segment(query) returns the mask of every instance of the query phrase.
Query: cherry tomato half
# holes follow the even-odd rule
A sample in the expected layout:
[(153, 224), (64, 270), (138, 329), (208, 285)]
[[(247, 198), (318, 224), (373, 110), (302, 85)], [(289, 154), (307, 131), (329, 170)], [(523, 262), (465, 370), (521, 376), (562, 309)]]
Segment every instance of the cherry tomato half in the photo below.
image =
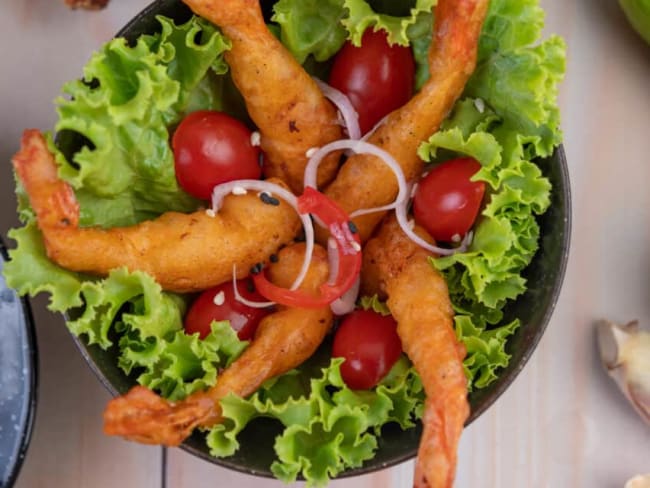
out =
[(458, 238), (462, 238), (472, 226), (479, 212), (485, 191), (485, 183), (480, 181), (474, 182), (469, 180), (481, 167), (480, 163), (471, 158), (460, 158), (442, 163), (431, 170), (419, 183), (414, 197), (413, 208), (414, 216), (417, 223), (426, 229), (435, 240), (445, 242), (451, 242)]
[[(186, 333), (191, 334), (198, 332), (202, 340), (210, 333), (210, 326), (213, 321), (229, 320), (232, 328), (237, 332), (239, 339), (248, 340), (252, 338), (261, 320), (272, 311), (268, 309), (252, 308), (236, 300), (234, 294), (232, 282), (227, 282), (202, 292), (191, 305), (185, 317), (184, 328)], [(237, 280), (238, 292), (244, 297), (253, 301), (261, 301), (265, 300), (257, 293), (249, 291), (248, 287), (253, 284), (249, 279)]]
[(410, 48), (396, 45), (389, 46), (385, 31), (373, 32), (371, 28), (364, 32), (360, 47), (355, 47), (348, 40), (335, 57), (329, 79), (329, 84), (347, 95), (359, 115), (359, 121), (362, 133), (366, 133), (387, 114), (403, 105), (411, 98), (414, 89), (415, 61)]
[(345, 359), (341, 367), (342, 378), (351, 389), (368, 389), (373, 387), (387, 374), (398, 359), (402, 351), (401, 342), (396, 332), (397, 322), (390, 316), (384, 316), (372, 311), (356, 310), (344, 318), (334, 337), (332, 353), (332, 357), (341, 357)]
[(213, 188), (218, 184), (239, 179), (259, 179), (261, 175), (261, 168), (259, 164), (260, 148), (251, 144), (251, 131), (241, 122), (224, 113), (213, 111), (198, 111), (190, 114), (183, 119), (177, 128), (172, 139), (177, 180), (183, 189), (195, 197), (205, 200), (210, 198)]

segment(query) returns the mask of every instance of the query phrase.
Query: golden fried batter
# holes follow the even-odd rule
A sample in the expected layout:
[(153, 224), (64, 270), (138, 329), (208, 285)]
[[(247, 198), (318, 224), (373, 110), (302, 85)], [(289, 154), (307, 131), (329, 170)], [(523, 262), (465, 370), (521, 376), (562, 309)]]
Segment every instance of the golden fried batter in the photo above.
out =
[[(226, 53), (226, 60), (230, 66), (234, 82), (244, 99), (250, 116), (258, 127), (262, 136), (261, 144), (265, 157), (265, 175), (282, 178), (297, 195), (302, 192), (305, 165), (308, 159), (306, 153), (310, 148), (319, 147), (342, 137), (342, 128), (338, 122), (337, 111), (323, 95), (314, 81), (276, 37), (268, 29), (264, 21), (258, 0), (183, 0), (194, 12), (219, 26), (232, 43), (232, 49)], [(337, 153), (329, 156), (319, 167), (319, 184), (323, 185), (331, 181), (337, 170), (339, 157)]]
[(164, 289), (179, 292), (186, 292), (202, 290), (229, 280), (235, 263), (241, 278), (257, 263), (264, 261), (281, 246), (291, 241), (299, 228), (299, 218), (290, 206), (282, 202), (277, 206), (265, 204), (253, 193), (241, 196), (226, 196), (222, 207), (216, 215), (201, 210), (191, 214), (169, 212), (156, 219), (132, 226), (107, 229), (78, 227), (79, 208), (72, 189), (58, 177), (56, 164), (42, 135), (37, 130), (26, 130), (23, 136), (21, 149), (13, 160), (14, 167), (30, 199), (50, 259), (66, 269), (106, 276), (112, 269), (125, 266), (130, 270), (139, 270), (149, 273)]
[[(419, 92), (407, 104), (391, 113), (368, 141), (387, 151), (399, 162), (407, 180), (413, 180), (422, 173), (423, 164), (417, 155), (418, 146), (433, 134), (447, 115), (462, 92), (475, 67), (478, 40), (490, 0), (440, 0), (435, 11), (435, 35), (429, 55), (430, 78)], [(327, 188), (325, 193), (340, 204), (348, 213), (361, 209), (379, 207), (393, 202), (398, 192), (397, 182), (391, 170), (381, 161), (373, 156), (361, 154), (350, 157), (342, 167), (333, 183)], [(386, 212), (377, 212), (354, 219), (364, 242)], [(325, 242), (326, 236), (321, 232), (319, 236), (319, 242)]]
[(463, 369), (464, 347), (457, 341), (453, 327), (453, 312), (445, 280), (429, 263), (430, 254), (415, 244), (402, 231), (392, 214), (382, 224), (377, 235), (368, 242), (364, 250), (364, 270), (362, 276), (363, 289), (367, 292), (383, 292), (388, 296), (387, 304), (398, 325), (397, 331), (404, 350), (413, 363), (421, 378), (426, 395), (422, 435), (416, 463), (414, 486), (420, 488), (450, 488), (453, 484), (459, 438), (469, 413), (469, 406), (467, 398), (467, 382)]
[[(219, 375), (216, 385), (205, 392), (198, 392), (179, 402), (169, 402), (145, 387), (137, 386), (124, 396), (113, 399), (108, 405), (104, 413), (104, 432), (109, 435), (119, 435), (138, 442), (171, 446), (179, 445), (198, 426), (206, 427), (222, 421), (219, 401), (230, 393), (245, 397), (253, 393), (268, 379), (284, 373), (300, 365), (313, 354), (320, 345), (332, 324), (333, 316), (329, 307), (318, 309), (307, 309), (280, 307), (278, 311), (264, 318), (258, 328), (251, 344), (242, 355)], [(305, 244), (295, 244), (279, 251), (279, 262), (269, 267), (269, 278), (276, 284), (283, 287), (290, 287), (301, 268)], [(329, 272), (326, 250), (316, 245), (308, 274), (300, 289), (318, 295), (320, 287), (327, 280)]]

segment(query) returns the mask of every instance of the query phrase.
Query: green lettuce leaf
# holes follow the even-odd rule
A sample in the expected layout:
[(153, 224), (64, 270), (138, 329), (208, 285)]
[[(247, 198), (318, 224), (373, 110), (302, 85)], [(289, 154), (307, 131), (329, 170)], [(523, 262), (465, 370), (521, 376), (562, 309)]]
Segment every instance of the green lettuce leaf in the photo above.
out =
[(231, 395), (221, 402), (226, 422), (212, 428), (207, 435), (207, 442), (214, 456), (229, 456), (238, 448), (237, 434), (256, 417), (276, 418), (286, 427), (274, 444), (278, 459), (271, 468), (276, 477), (285, 482), (293, 482), (300, 474), (306, 479), (308, 486), (324, 486), (329, 479), (349, 467), (357, 467), (374, 455), (381, 426), (388, 422), (396, 422), (404, 428), (411, 428), (422, 413), (423, 391), (418, 377), (404, 355), (375, 389), (367, 391), (350, 390), (342, 380), (340, 372), (341, 359), (333, 359), (314, 376), (312, 362), (279, 378), (270, 380), (247, 400)]
[(171, 400), (179, 400), (197, 391), (205, 390), (216, 383), (219, 370), (231, 364), (247, 346), (248, 342), (240, 340), (228, 321), (212, 322), (211, 333), (201, 340), (197, 333), (189, 335), (182, 330), (177, 330), (169, 334), (154, 338), (143, 339), (142, 328), (125, 323), (124, 332), (120, 340), (121, 355), (119, 362), (120, 367), (128, 374), (134, 369), (141, 372), (137, 378), (138, 383), (160, 392), (162, 396)]
[(378, 13), (369, 3), (362, 0), (344, 0), (344, 5), (350, 14), (341, 21), (349, 33), (349, 38), (354, 45), (359, 46), (365, 30), (372, 27), (374, 31), (382, 30), (387, 33), (389, 43), (407, 46), (411, 44), (409, 36), (409, 28), (417, 23), (418, 18), (422, 15), (426, 20), (430, 20), (432, 9), (437, 4), (437, 0), (416, 0), (414, 4), (405, 15), (393, 15)]
[(86, 335), (89, 344), (96, 344), (105, 349), (114, 343), (108, 336), (110, 329), (115, 326), (116, 321), (137, 330), (143, 339), (164, 337), (170, 332), (181, 328), (184, 309), (183, 302), (174, 295), (165, 293), (150, 275), (137, 271), (130, 273), (123, 267), (112, 271), (106, 279), (94, 281), (89, 279), (81, 284), (81, 293), (85, 304), (78, 318), (68, 320), (67, 325), (71, 332), (77, 336)]
[(63, 312), (73, 308), (82, 306), (81, 288), (84, 279), (82, 275), (63, 269), (47, 258), (41, 234), (35, 222), (31, 221), (23, 227), (9, 230), (8, 236), (16, 242), (16, 247), (8, 252), (10, 259), (4, 266), (3, 273), (8, 286), (16, 290), (19, 295), (35, 296), (42, 292), (49, 294), (49, 310), (56, 312)]
[[(63, 86), (64, 97), (57, 99), (59, 119), (55, 127), (62, 138), (71, 138), (74, 144), (83, 143), (81, 149), (71, 154), (57, 153), (61, 176), (75, 188), (81, 209), (81, 224), (106, 226), (131, 225), (169, 210), (188, 211), (195, 209), (199, 203), (179, 189), (175, 176), (173, 156), (169, 143), (169, 127), (178, 122), (190, 104), (192, 108), (219, 108), (216, 97), (205, 96), (205, 87), (201, 83), (210, 70), (223, 75), (227, 68), (221, 54), (229, 47), (229, 42), (208, 22), (195, 18), (180, 26), (163, 17), (158, 17), (163, 32), (154, 36), (142, 36), (132, 47), (122, 38), (111, 40), (90, 59), (84, 70), (84, 79), (70, 82)], [(202, 97), (194, 96), (195, 89), (204, 92)]]
[(313, 55), (317, 61), (325, 61), (334, 55), (342, 46), (346, 39), (347, 34), (341, 22), (346, 13), (343, 4), (343, 0), (279, 0), (274, 6), (274, 13), (272, 20), (280, 25), (280, 38), (283, 43), (300, 63), (304, 63), (309, 55)]
[(320, 62), (328, 60), (338, 52), (347, 39), (357, 46), (361, 45), (361, 37), (367, 28), (386, 31), (390, 43), (406, 46), (412, 46), (418, 62), (418, 82), (426, 79), (428, 71), (426, 56), (431, 39), (432, 11), (438, 0), (417, 0), (401, 3), (378, 0), (326, 0), (320, 2), (316, 0), (279, 0), (274, 6), (272, 21), (279, 25), (279, 38), (300, 63), (304, 63), (310, 55)]

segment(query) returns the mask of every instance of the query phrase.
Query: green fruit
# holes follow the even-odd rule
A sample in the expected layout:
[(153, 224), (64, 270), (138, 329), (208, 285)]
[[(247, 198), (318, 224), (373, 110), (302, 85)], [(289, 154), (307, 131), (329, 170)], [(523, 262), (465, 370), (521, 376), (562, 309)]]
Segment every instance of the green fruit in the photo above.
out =
[(619, 0), (620, 4), (632, 25), (643, 38), (650, 44), (650, 0)]

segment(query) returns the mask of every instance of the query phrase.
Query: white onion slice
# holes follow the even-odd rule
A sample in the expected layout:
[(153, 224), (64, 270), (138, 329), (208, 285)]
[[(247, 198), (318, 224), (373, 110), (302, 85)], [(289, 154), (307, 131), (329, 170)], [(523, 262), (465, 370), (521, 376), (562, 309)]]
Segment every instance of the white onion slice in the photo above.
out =
[(321, 162), (328, 153), (339, 150), (349, 149), (356, 153), (363, 153), (372, 155), (377, 157), (384, 161), (395, 174), (399, 187), (399, 191), (396, 200), (391, 204), (370, 209), (364, 209), (358, 210), (350, 214), (351, 218), (370, 213), (393, 209), (402, 201), (408, 199), (408, 186), (403, 172), (398, 162), (386, 151), (370, 143), (363, 141), (348, 139), (344, 139), (332, 142), (318, 149), (309, 160), (305, 169), (304, 183), (305, 187), (310, 186), (317, 189), (317, 170)]
[(252, 308), (266, 308), (275, 305), (276, 303), (271, 301), (265, 302), (255, 302), (247, 299), (240, 294), (237, 286), (236, 265), (233, 265), (233, 276), (232, 281), (234, 296), (237, 301)]
[(333, 301), (330, 305), (332, 312), (336, 315), (346, 315), (354, 310), (360, 289), (360, 276), (357, 277), (352, 287), (339, 298)]
[(330, 100), (338, 109), (342, 116), (350, 139), (357, 140), (361, 138), (361, 132), (358, 119), (359, 119), (358, 114), (348, 97), (342, 92), (319, 79), (314, 77), (314, 80), (321, 90), (324, 96)]
[(332, 285), (335, 283), (338, 276), (339, 259), (339, 255), (337, 251), (338, 245), (333, 237), (330, 237), (328, 240), (327, 250), (328, 256), (329, 276), (328, 280), (328, 284)]
[(212, 207), (215, 212), (218, 212), (222, 205), (224, 198), (236, 188), (243, 188), (249, 190), (268, 193), (280, 197), (297, 212), (304, 228), (306, 248), (303, 263), (300, 271), (290, 289), (295, 290), (301, 285), (308, 271), (312, 258), (314, 246), (314, 230), (312, 222), (308, 214), (301, 214), (298, 209), (297, 197), (293, 193), (278, 185), (267, 181), (257, 180), (237, 180), (221, 184), (214, 187), (212, 195)]
[(367, 141), (376, 131), (380, 126), (384, 124), (385, 121), (389, 118), (390, 114), (390, 113), (380, 119), (366, 134), (365, 133), (361, 139), (363, 141)]
[[(334, 300), (330, 305), (332, 312), (336, 315), (344, 315), (354, 310), (360, 287), (360, 276), (357, 276), (354, 284), (340, 297)], [(330, 272), (328, 282), (330, 285), (336, 282), (338, 275), (339, 258), (338, 247), (339, 246), (334, 238), (330, 236), (327, 247), (329, 268)]]
[(404, 233), (414, 242), (425, 249), (436, 254), (448, 256), (458, 252), (465, 252), (469, 247), (471, 243), (473, 235), (471, 231), (466, 234), (459, 247), (450, 249), (451, 248), (442, 248), (429, 243), (416, 234), (409, 224), (407, 212), (409, 202), (408, 200), (400, 203), (396, 208), (395, 212), (398, 222)]

